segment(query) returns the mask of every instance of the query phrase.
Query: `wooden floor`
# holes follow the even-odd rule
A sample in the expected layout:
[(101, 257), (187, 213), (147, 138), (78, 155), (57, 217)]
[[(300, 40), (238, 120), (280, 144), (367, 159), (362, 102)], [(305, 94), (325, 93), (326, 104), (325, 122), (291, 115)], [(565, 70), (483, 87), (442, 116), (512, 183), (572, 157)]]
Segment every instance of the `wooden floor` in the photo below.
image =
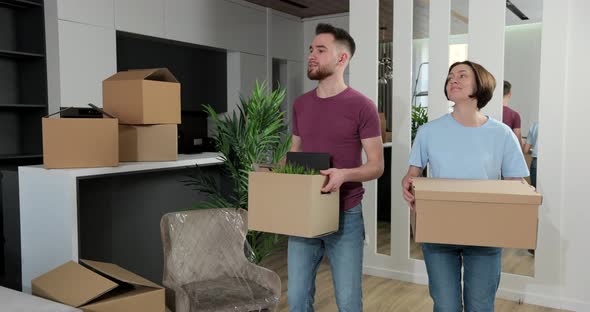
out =
[[(363, 299), (364, 311), (370, 312), (393, 311), (416, 312), (425, 312), (432, 311), (433, 306), (426, 286), (366, 275), (363, 278)], [(332, 312), (337, 311), (332, 283), (332, 279), (327, 259), (323, 260), (317, 275), (316, 281), (315, 312)], [(264, 261), (263, 266), (273, 270), (280, 275), (282, 283), (282, 293), (279, 312), (288, 312), (287, 295), (287, 259), (286, 250), (280, 252)], [(497, 298), (495, 311), (516, 312), (556, 312), (564, 310), (553, 309), (518, 303)]]
[[(533, 277), (534, 275), (534, 256), (526, 250), (522, 249), (504, 249), (502, 256), (502, 272)], [(391, 244), (390, 241), (390, 224), (383, 222), (379, 222), (377, 228), (377, 252), (381, 254), (390, 255)], [(410, 245), (410, 257), (414, 259), (419, 259), (424, 260), (420, 244), (415, 242), (411, 238)]]

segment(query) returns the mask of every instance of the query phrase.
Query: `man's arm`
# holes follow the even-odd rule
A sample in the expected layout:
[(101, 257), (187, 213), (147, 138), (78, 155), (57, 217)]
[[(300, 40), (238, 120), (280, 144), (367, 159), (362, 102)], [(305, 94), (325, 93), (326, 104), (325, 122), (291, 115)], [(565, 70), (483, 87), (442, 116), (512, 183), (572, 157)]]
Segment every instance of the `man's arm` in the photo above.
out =
[(375, 179), (381, 176), (384, 170), (384, 162), (382, 138), (380, 136), (361, 140), (362, 146), (367, 156), (367, 162), (359, 167), (355, 168), (347, 168), (343, 169), (331, 168), (327, 170), (322, 170), (321, 174), (329, 176), (329, 183), (321, 190), (324, 192), (328, 192), (337, 191), (344, 182), (363, 182)]
[(291, 145), (290, 150), (290, 152), (302, 152), (302, 150), (301, 137), (294, 135), (292, 135)]
[(524, 144), (523, 153), (526, 155), (530, 153), (531, 151), (531, 149), (532, 145), (527, 143)]
[(515, 134), (521, 147), (521, 150), (523, 147), (523, 142), (524, 144), (522, 137), (521, 129), (519, 128), (514, 128), (513, 131)]

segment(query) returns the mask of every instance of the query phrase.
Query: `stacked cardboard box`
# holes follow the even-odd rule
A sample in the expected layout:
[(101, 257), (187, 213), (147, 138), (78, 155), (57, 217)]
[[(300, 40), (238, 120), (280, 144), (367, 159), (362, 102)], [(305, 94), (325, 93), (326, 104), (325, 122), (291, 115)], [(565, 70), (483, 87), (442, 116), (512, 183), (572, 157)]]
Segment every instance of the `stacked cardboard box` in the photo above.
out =
[(177, 159), (177, 125), (181, 120), (180, 84), (168, 69), (159, 68), (124, 71), (117, 73), (103, 81), (103, 107), (106, 112), (115, 116), (119, 119), (119, 161), (168, 161)]
[(476, 180), (413, 178), (413, 190), (415, 197), (415, 208), (411, 217), (412, 227), (416, 243), (418, 242), (513, 248), (535, 249), (537, 240), (538, 209), (543, 197), (527, 184), (520, 181), (500, 180)]
[(382, 138), (383, 143), (391, 142), (392, 140), (392, 132), (387, 132), (386, 130), (387, 126), (385, 113), (381, 113), (383, 112), (379, 113), (380, 121), (381, 132)]

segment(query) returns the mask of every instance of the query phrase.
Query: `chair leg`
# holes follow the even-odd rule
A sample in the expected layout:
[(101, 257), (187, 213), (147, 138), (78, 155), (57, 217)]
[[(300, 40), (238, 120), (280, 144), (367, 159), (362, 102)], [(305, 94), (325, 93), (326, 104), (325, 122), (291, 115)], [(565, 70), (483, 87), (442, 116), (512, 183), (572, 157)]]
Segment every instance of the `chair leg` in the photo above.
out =
[(185, 292), (181, 291), (176, 291), (175, 294), (175, 305), (176, 311), (174, 312), (190, 312), (191, 305), (190, 298)]

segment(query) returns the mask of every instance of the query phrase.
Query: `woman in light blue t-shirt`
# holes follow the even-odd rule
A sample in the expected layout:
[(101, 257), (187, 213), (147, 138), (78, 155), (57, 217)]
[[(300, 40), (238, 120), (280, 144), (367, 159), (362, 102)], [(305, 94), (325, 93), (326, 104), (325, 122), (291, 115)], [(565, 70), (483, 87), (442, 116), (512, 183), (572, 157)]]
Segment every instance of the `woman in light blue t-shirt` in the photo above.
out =
[[(428, 163), (429, 174), (434, 178), (479, 179), (515, 179), (520, 180), (529, 175), (527, 166), (518, 140), (510, 128), (501, 122), (484, 115), (479, 111), (491, 100), (496, 84), (494, 77), (481, 65), (468, 61), (455, 63), (450, 67), (445, 87), (446, 98), (455, 103), (453, 112), (445, 115), (420, 127), (414, 142), (410, 156), (408, 173), (402, 180), (403, 196), (413, 210), (414, 198), (411, 192), (412, 177), (420, 176)], [(494, 311), (494, 301), (500, 278), (502, 248), (424, 243), (422, 247), (429, 279), (429, 290), (434, 303), (434, 311), (462, 311), (464, 302), (465, 311)], [(461, 267), (464, 267), (463, 292), (461, 288)]]

